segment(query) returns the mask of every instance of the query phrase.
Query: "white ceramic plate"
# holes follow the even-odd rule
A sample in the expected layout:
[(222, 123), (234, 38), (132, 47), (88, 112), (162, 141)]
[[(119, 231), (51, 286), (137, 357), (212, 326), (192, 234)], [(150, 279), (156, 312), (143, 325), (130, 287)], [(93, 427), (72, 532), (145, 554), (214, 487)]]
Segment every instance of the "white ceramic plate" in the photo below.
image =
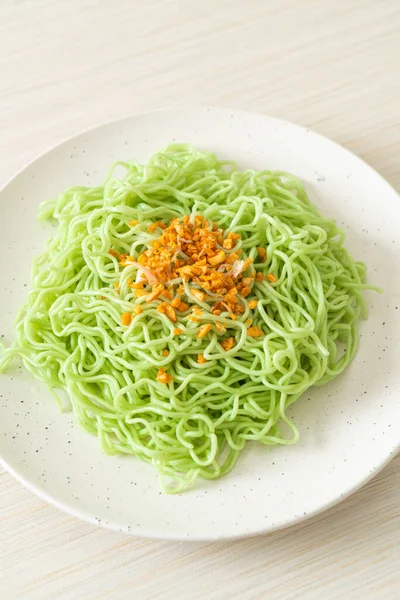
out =
[(296, 446), (267, 448), (253, 443), (246, 448), (232, 474), (218, 481), (200, 483), (195, 489), (174, 497), (161, 493), (155, 469), (131, 457), (107, 457), (101, 452), (98, 441), (79, 428), (69, 414), (60, 414), (47, 389), (18, 367), (0, 378), (0, 454), (7, 469), (34, 492), (67, 512), (96, 524), (137, 535), (174, 539), (217, 539), (262, 533), (287, 526), (324, 510), (360, 487), (398, 452), (400, 436), (400, 371), (397, 364), (400, 353), (400, 202), (396, 193), (375, 171), (346, 150), (309, 130), (265, 116), (214, 109), (189, 109), (134, 116), (96, 128), (66, 142), (42, 156), (15, 177), (0, 193), (0, 253), (1, 291), (0, 333), (8, 344), (12, 341), (14, 315), (28, 293), (31, 258), (40, 251), (52, 228), (35, 222), (39, 202), (74, 184), (100, 184), (113, 160), (135, 158), (145, 161), (150, 154), (172, 141), (188, 142), (239, 162), (240, 167), (284, 169), (302, 178), (312, 199), (324, 214), (335, 218), (347, 231), (347, 246), (354, 256), (367, 262), (370, 282), (383, 287), (385, 294), (367, 293), (370, 317), (361, 327), (361, 346), (351, 367), (334, 382), (304, 395), (290, 410), (300, 430), (301, 440)]

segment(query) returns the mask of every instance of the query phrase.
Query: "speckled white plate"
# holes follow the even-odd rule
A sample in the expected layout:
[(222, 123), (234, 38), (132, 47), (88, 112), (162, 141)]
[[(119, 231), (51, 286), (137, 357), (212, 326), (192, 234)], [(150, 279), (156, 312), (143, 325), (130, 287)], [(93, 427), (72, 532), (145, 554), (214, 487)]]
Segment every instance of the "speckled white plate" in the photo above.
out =
[(305, 394), (290, 410), (302, 434), (297, 446), (267, 448), (257, 444), (248, 445), (232, 474), (215, 482), (200, 482), (195, 489), (175, 497), (162, 494), (154, 468), (131, 457), (107, 457), (101, 452), (98, 441), (79, 428), (70, 414), (60, 414), (48, 390), (19, 367), (0, 377), (0, 453), (4, 466), (32, 491), (64, 510), (89, 522), (132, 534), (171, 539), (217, 539), (262, 533), (287, 526), (322, 511), (359, 488), (398, 452), (400, 437), (400, 241), (400, 200), (394, 190), (370, 167), (340, 146), (306, 129), (265, 116), (214, 109), (188, 109), (134, 116), (90, 130), (48, 152), (19, 173), (0, 193), (0, 255), (1, 289), (0, 334), (8, 345), (12, 340), (14, 315), (28, 293), (31, 258), (39, 252), (52, 229), (36, 222), (35, 218), (40, 201), (53, 196), (72, 184), (100, 184), (113, 160), (135, 158), (142, 160), (171, 141), (189, 142), (239, 162), (241, 167), (284, 169), (302, 178), (312, 199), (326, 215), (336, 218), (347, 232), (347, 246), (354, 256), (367, 262), (370, 281), (384, 288), (384, 294), (367, 293), (371, 317), (362, 325), (360, 350), (350, 368), (334, 382)]

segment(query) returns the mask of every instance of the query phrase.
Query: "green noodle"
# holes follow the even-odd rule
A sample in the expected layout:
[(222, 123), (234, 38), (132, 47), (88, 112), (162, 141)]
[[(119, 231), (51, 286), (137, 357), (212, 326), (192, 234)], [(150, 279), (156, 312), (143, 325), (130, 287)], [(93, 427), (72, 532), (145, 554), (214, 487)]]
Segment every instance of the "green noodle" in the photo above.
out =
[[(230, 471), (246, 443), (252, 439), (267, 445), (296, 443), (298, 431), (287, 415), (287, 408), (312, 385), (327, 383), (343, 371), (355, 355), (358, 341), (357, 321), (367, 313), (363, 297), (365, 265), (354, 261), (343, 247), (344, 234), (332, 220), (324, 219), (310, 202), (300, 181), (286, 172), (239, 172), (234, 163), (220, 162), (213, 154), (185, 145), (172, 145), (151, 157), (147, 165), (119, 161), (112, 168), (103, 186), (94, 188), (72, 187), (56, 199), (41, 204), (40, 219), (54, 219), (59, 223), (56, 235), (48, 241), (45, 252), (33, 262), (32, 290), (16, 324), (16, 342), (2, 352), (0, 371), (5, 371), (14, 357), (20, 357), (27, 368), (59, 396), (59, 389), (68, 393), (77, 420), (87, 431), (99, 437), (104, 451), (110, 454), (129, 453), (153, 464), (158, 469), (165, 491), (178, 492), (192, 485), (196, 478), (214, 479)], [(241, 233), (243, 257), (254, 258), (252, 270), (276, 274), (277, 282), (257, 281), (247, 301), (258, 298), (258, 307), (250, 313), (249, 308), (236, 320), (212, 314), (206, 301), (199, 303), (204, 310), (198, 323), (181, 316), (182, 336), (173, 335), (174, 324), (151, 303), (136, 297), (126, 281), (136, 276), (136, 266), (121, 267), (109, 248), (138, 257), (158, 235), (147, 232), (150, 224), (157, 220), (168, 221), (189, 214), (198, 213), (227, 231)], [(232, 350), (224, 351), (215, 329), (203, 338), (196, 338), (201, 323), (222, 322), (236, 342)], [(144, 308), (126, 328), (121, 323), (121, 314), (131, 310), (136, 301)], [(265, 334), (257, 338), (247, 337), (245, 321), (250, 317)], [(160, 366), (174, 376), (168, 386), (156, 380)], [(266, 247), (268, 259), (263, 264), (258, 258), (257, 247)], [(199, 352), (208, 360), (204, 365), (197, 362)], [(128, 224), (132, 219), (140, 221), (134, 228)], [(119, 294), (113, 285), (119, 281)]]

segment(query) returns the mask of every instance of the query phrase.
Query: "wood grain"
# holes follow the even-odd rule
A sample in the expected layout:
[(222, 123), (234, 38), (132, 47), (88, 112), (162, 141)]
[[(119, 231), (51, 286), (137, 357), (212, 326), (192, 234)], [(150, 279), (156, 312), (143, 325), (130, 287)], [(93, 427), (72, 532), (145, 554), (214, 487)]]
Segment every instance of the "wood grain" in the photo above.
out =
[[(4, 0), (0, 5), (0, 185), (41, 152), (85, 128), (128, 114), (166, 107), (203, 104), (242, 108), (280, 117), (308, 126), (336, 140), (364, 158), (400, 190), (399, 154), (400, 150), (400, 5), (398, 0), (303, 0), (218, 0), (149, 0), (118, 0), (111, 3), (105, 0)], [(395, 599), (400, 597), (400, 521), (399, 512), (400, 460), (398, 456), (369, 484), (342, 504), (303, 524), (268, 536), (214, 544), (172, 543), (127, 538), (108, 531), (96, 529), (63, 514), (32, 495), (6, 473), (0, 472), (1, 548), (0, 597), (5, 600), (20, 599), (183, 598), (238, 599)]]

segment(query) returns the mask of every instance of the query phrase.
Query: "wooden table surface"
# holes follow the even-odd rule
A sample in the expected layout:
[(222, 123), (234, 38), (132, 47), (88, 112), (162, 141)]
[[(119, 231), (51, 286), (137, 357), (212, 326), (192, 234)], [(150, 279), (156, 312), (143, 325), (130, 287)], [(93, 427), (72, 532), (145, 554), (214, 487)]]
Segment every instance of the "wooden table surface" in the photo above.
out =
[[(85, 128), (131, 113), (166, 107), (203, 104), (246, 109), (287, 119), (314, 129), (348, 147), (376, 168), (395, 187), (400, 190), (400, 0), (113, 0), (1, 0), (0, 11), (0, 184), (43, 151)], [(0, 598), (56, 599), (246, 599), (400, 599), (400, 456), (396, 457), (377, 477), (352, 497), (319, 516), (299, 525), (268, 536), (223, 543), (176, 543), (130, 538), (88, 525), (62, 513), (31, 494), (5, 472), (0, 473), (1, 548)]]

